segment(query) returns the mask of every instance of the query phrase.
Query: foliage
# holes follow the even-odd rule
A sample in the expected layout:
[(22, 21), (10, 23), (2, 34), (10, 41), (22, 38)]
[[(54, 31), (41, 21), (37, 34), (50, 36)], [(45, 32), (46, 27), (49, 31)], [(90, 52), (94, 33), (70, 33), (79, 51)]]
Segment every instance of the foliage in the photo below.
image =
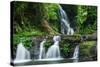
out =
[[(35, 27), (36, 25), (38, 29), (39, 28), (41, 28), (41, 25), (38, 23), (41, 23), (43, 18), (45, 18), (46, 20), (47, 16), (46, 14), (47, 13), (46, 11), (44, 5), (45, 4), (39, 3), (40, 4), (35, 3), (35, 4), (24, 2), (14, 2), (13, 5), (14, 5), (13, 10), (13, 21), (15, 29), (14, 28), (15, 32), (13, 33), (17, 33), (25, 31), (32, 31), (30, 30), (37, 28)], [(46, 12), (45, 14), (44, 12), (45, 12)]]
[(58, 17), (57, 13), (59, 8), (58, 9), (58, 4), (47, 4), (46, 7), (48, 14), (48, 18), (51, 20), (57, 20), (58, 18)]
[[(92, 48), (96, 45), (96, 41), (86, 41), (80, 44), (80, 59), (83, 60), (93, 60), (92, 56), (95, 56), (96, 54), (94, 50), (98, 50), (95, 48), (94, 49)], [(91, 48), (93, 50), (91, 54)]]
[[(53, 29), (53, 32), (57, 32), (55, 33), (60, 34), (59, 29), (60, 31), (60, 24), (59, 11), (59, 7), (57, 6), (61, 5), (64, 10), (65, 10), (66, 14), (68, 14), (68, 17), (70, 22), (69, 22), (71, 27), (74, 28), (75, 32), (75, 35), (87, 34), (91, 34), (95, 32), (96, 32), (97, 28), (97, 7), (95, 6), (88, 6), (80, 5), (76, 5), (55, 4), (45, 3), (47, 4), (42, 3), (38, 3), (24, 2), (17, 2), (17, 1), (12, 3), (13, 5), (13, 14), (12, 18), (13, 22), (13, 41), (14, 49), (15, 49), (17, 45), (21, 42), (23, 42), (23, 43), (26, 48), (30, 48), (32, 47), (31, 43), (32, 45), (32, 37), (34, 37), (40, 35), (51, 35), (47, 32), (44, 32), (43, 30), (42, 23), (43, 23), (43, 25), (47, 25), (42, 22), (44, 21), (42, 20), (45, 20), (49, 26), (50, 27)], [(75, 46), (76, 45), (72, 45), (74, 44), (67, 41), (63, 40), (60, 43), (60, 50), (63, 57), (69, 57), (69, 55), (72, 55), (73, 50)], [(90, 43), (91, 44), (95, 42), (87, 42), (82, 44), (86, 44), (80, 47), (82, 48), (81, 52), (83, 52), (84, 53), (80, 55), (84, 55), (82, 56), (87, 55), (89, 56), (88, 48), (89, 50), (91, 47)], [(48, 39), (46, 43), (45, 42), (46, 51), (53, 43), (52, 39)], [(78, 39), (80, 38), (75, 38)], [(51, 30), (50, 32), (52, 32)], [(46, 28), (45, 29), (46, 31)]]
[(61, 46), (60, 48), (61, 52), (61, 55), (64, 57), (68, 57), (69, 54), (67, 54), (71, 51), (70, 50), (68, 42), (67, 44), (63, 44), (62, 48)]
[(76, 18), (77, 19), (76, 23), (77, 21), (77, 25), (78, 33), (83, 34), (90, 34), (96, 31), (97, 27), (97, 7), (93, 6), (78, 6), (78, 10)]
[(75, 17), (77, 17), (77, 21), (79, 22), (79, 26), (81, 24), (83, 24), (83, 23), (86, 19), (88, 17), (86, 17), (88, 13), (87, 11), (87, 7), (85, 6), (78, 6), (78, 13), (76, 14), (79, 14)]
[(48, 39), (44, 45), (45, 49), (46, 47), (46, 52), (50, 46), (53, 45), (53, 41), (50, 39)]
[(26, 48), (30, 48), (32, 45), (31, 46), (32, 42), (32, 41), (30, 37), (20, 36), (18, 36), (14, 35), (13, 38), (14, 36), (13, 41), (14, 46), (17, 46), (21, 41)]
[(63, 40), (61, 41), (59, 47), (60, 45), (60, 50), (62, 57), (67, 58), (71, 57), (73, 51), (74, 45), (70, 45), (73, 44), (65, 40)]
[(59, 4), (46, 4), (45, 7), (46, 5), (45, 9), (46, 7), (48, 15), (48, 19), (50, 26), (55, 30), (53, 31), (59, 32), (58, 28), (59, 24), (58, 13), (59, 9), (58, 5), (59, 7)]

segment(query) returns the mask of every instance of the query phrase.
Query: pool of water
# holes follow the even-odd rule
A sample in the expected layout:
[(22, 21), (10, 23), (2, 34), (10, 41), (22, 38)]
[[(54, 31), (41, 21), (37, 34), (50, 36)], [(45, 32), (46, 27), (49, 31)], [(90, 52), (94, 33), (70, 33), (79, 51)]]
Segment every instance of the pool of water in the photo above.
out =
[(68, 59), (62, 58), (59, 59), (44, 59), (40, 60), (42, 59), (34, 60), (35, 59), (31, 60), (25, 60), (24, 62), (20, 61), (17, 62), (19, 63), (15, 63), (11, 62), (11, 65), (16, 66), (22, 66), (26, 65), (24, 66), (29, 65), (35, 65), (48, 64), (54, 64), (67, 63), (71, 63), (82, 62), (93, 61), (97, 61), (95, 60), (86, 60), (84, 61), (79, 59), (77, 62), (77, 59), (71, 58), (66, 58)]
[(71, 62), (69, 63), (73, 62), (73, 59), (60, 59), (58, 60), (54, 59), (56, 60), (50, 59), (51, 60), (44, 59), (42, 60), (32, 60), (27, 62), (15, 63), (11, 63), (15, 66), (19, 66), (28, 65), (34, 65), (47, 64), (53, 64), (64, 63), (68, 63)]

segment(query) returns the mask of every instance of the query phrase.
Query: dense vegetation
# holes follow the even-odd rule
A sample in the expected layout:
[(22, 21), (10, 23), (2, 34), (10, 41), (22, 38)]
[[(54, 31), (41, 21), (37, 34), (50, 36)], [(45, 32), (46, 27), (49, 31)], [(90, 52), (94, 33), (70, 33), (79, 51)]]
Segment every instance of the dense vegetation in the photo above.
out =
[[(12, 16), (13, 24), (13, 45), (15, 45), (15, 47), (16, 47), (19, 42), (23, 42), (25, 45), (25, 47), (30, 48), (32, 45), (31, 46), (32, 42), (32, 41), (30, 37), (33, 37), (39, 35), (46, 35), (50, 34), (52, 35), (56, 34), (60, 34), (60, 26), (59, 9), (59, 5), (61, 5), (63, 9), (64, 9), (68, 16), (69, 20), (69, 22), (72, 28), (74, 28), (75, 34), (80, 34), (78, 35), (85, 34), (92, 34), (96, 32), (97, 28), (97, 7), (95, 6), (76, 5), (72, 5), (58, 4), (42, 3), (38, 3), (22, 2), (13, 2), (12, 5), (13, 9), (12, 7), (13, 17)], [(63, 53), (68, 53), (70, 48), (69, 45), (64, 45), (64, 46), (63, 50), (61, 47), (61, 50)], [(50, 46), (48, 44), (50, 43), (47, 43), (46, 46), (46, 47)], [(64, 44), (66, 43), (64, 42), (63, 42)], [(66, 56), (64, 54), (62, 55)], [(17, 48), (13, 48), (15, 49)]]

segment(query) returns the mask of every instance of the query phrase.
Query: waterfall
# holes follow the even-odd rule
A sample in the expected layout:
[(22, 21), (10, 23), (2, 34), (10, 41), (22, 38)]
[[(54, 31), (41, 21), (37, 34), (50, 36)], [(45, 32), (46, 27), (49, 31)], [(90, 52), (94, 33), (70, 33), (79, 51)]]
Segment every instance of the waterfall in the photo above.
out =
[(40, 48), (39, 59), (43, 59), (45, 56), (45, 49), (44, 44), (46, 41), (46, 39), (44, 39), (40, 44)]
[(74, 59), (73, 62), (78, 62), (79, 52), (79, 45), (75, 45), (77, 46), (75, 47), (72, 59)]
[(18, 63), (30, 61), (30, 52), (24, 47), (22, 43), (20, 43), (17, 45), (16, 56), (16, 57), (14, 61), (12, 62), (17, 63)]
[(50, 47), (47, 52), (46, 57), (47, 58), (60, 58), (60, 54), (59, 43), (60, 39), (61, 40), (60, 36), (54, 36), (53, 38), (54, 44), (51, 46)]
[(59, 6), (60, 15), (61, 25), (61, 32), (62, 34), (73, 35), (74, 33), (74, 31), (72, 27), (71, 29), (68, 19), (66, 12), (61, 8), (63, 7)]
[[(74, 32), (73, 28), (71, 28), (69, 23), (67, 15), (64, 10), (63, 10), (61, 6), (59, 6), (60, 14), (61, 26), (61, 32), (62, 34), (73, 35), (74, 33)], [(73, 56), (72, 59), (73, 57), (73, 62), (78, 62), (79, 50), (79, 45), (76, 45), (73, 55)]]
[[(40, 44), (40, 48), (39, 59), (37, 60), (35, 61), (39, 61), (38, 60), (40, 61), (44, 61), (48, 60), (46, 61), (55, 60), (60, 60), (64, 58), (61, 58), (59, 46), (59, 42), (61, 41), (61, 37), (59, 36), (54, 36), (53, 38), (54, 44), (49, 47), (47, 52), (45, 55), (45, 51), (44, 44), (46, 42), (45, 38)], [(62, 34), (73, 35), (74, 33), (74, 32), (73, 28), (71, 28), (69, 23), (67, 15), (64, 10), (63, 10), (61, 6), (59, 6), (60, 13), (61, 17), (60, 16), (61, 22), (61, 32)], [(73, 60), (74, 58), (73, 62), (78, 62), (79, 49), (79, 45), (78, 44), (75, 48), (73, 55)], [(44, 56), (45, 56), (45, 57), (44, 58)]]
[(54, 44), (49, 47), (47, 53), (45, 55), (45, 51), (44, 44), (46, 41), (46, 39), (45, 39), (40, 43), (40, 47), (39, 50), (40, 48), (39, 59), (33, 60), (35, 61), (53, 61), (62, 60), (64, 58), (61, 58), (60, 53), (59, 45), (59, 41), (61, 41), (61, 37), (59, 36), (54, 36), (53, 38)]

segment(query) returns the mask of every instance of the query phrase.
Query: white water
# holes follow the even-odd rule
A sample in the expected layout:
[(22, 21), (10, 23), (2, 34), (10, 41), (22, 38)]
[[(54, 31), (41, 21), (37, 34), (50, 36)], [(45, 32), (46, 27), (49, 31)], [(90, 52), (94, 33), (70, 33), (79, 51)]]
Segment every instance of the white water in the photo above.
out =
[(72, 27), (71, 29), (68, 19), (66, 12), (61, 8), (63, 7), (59, 6), (60, 13), (61, 25), (61, 32), (62, 34), (73, 35), (74, 33), (74, 31)]
[(73, 58), (73, 62), (78, 62), (79, 52), (79, 45), (76, 45), (73, 55), (72, 60)]
[[(59, 46), (59, 43), (61, 39), (60, 36), (54, 36), (53, 38), (54, 44), (48, 48), (48, 50), (46, 54), (45, 53), (44, 43), (46, 42), (45, 38), (40, 44), (40, 48), (39, 59), (36, 61), (40, 60), (38, 61), (50, 61), (57, 60), (61, 60), (64, 58), (61, 58)], [(18, 44), (17, 48), (16, 57), (14, 61), (14, 63), (18, 63), (29, 62), (30, 60), (30, 53), (22, 44), (21, 42), (20, 44)], [(64, 10), (63, 10), (61, 6), (58, 8), (60, 9), (61, 21), (61, 32), (62, 34), (73, 35), (74, 33), (74, 32), (73, 28), (71, 28), (69, 23), (67, 15)], [(75, 59), (73, 62), (77, 62), (78, 60), (79, 51), (79, 47), (78, 44), (75, 48), (74, 53), (72, 58)]]
[(46, 39), (44, 39), (40, 44), (40, 48), (39, 59), (43, 59), (45, 56), (45, 49), (44, 44), (46, 41)]
[(46, 41), (46, 39), (43, 40), (40, 44), (40, 48), (39, 59), (33, 61), (53, 61), (62, 60), (64, 58), (61, 58), (60, 54), (59, 43), (60, 39), (61, 40), (60, 36), (54, 36), (53, 38), (54, 44), (48, 48), (48, 50), (46, 54), (45, 53), (45, 49), (44, 44)]
[(22, 43), (19, 43), (17, 47), (16, 56), (15, 61), (14, 59), (13, 63), (21, 63), (30, 61), (30, 52), (24, 47)]
[(53, 39), (54, 43), (51, 47), (50, 45), (50, 49), (49, 47), (48, 50), (46, 54), (46, 58), (48, 59), (52, 58), (50, 59), (54, 59), (57, 58), (55, 59), (61, 58), (60, 54), (59, 43), (60, 39), (61, 40), (60, 36), (54, 36)]
[[(36, 61), (56, 61), (56, 60), (62, 60), (63, 58), (62, 59), (60, 54), (59, 43), (61, 41), (61, 37), (60, 36), (55, 36), (53, 37), (54, 44), (49, 47), (47, 52), (46, 55), (45, 55), (45, 48), (44, 48), (44, 44), (46, 42), (46, 40), (44, 40), (40, 43), (40, 53), (39, 53), (39, 59), (36, 60)], [(61, 18), (61, 32), (62, 34), (73, 35), (74, 34), (74, 31), (73, 28), (71, 28), (68, 20), (67, 14), (65, 12), (60, 5), (59, 8), (60, 9), (60, 15), (62, 16), (60, 18)], [(72, 59), (74, 59), (73, 62), (78, 62), (78, 55), (79, 55), (79, 45), (76, 46), (74, 51)], [(44, 57), (45, 56), (45, 57)]]
[(43, 59), (37, 59), (33, 61), (57, 61), (65, 59), (63, 58), (45, 58)]
[[(64, 10), (63, 10), (61, 6), (59, 6), (60, 10), (60, 12), (61, 18), (60, 16), (61, 20), (61, 32), (62, 34), (73, 35), (74, 33), (74, 32), (73, 28), (71, 28), (69, 23), (67, 15)], [(72, 60), (73, 58), (73, 62), (78, 62), (79, 50), (79, 45), (76, 45), (73, 55)]]

